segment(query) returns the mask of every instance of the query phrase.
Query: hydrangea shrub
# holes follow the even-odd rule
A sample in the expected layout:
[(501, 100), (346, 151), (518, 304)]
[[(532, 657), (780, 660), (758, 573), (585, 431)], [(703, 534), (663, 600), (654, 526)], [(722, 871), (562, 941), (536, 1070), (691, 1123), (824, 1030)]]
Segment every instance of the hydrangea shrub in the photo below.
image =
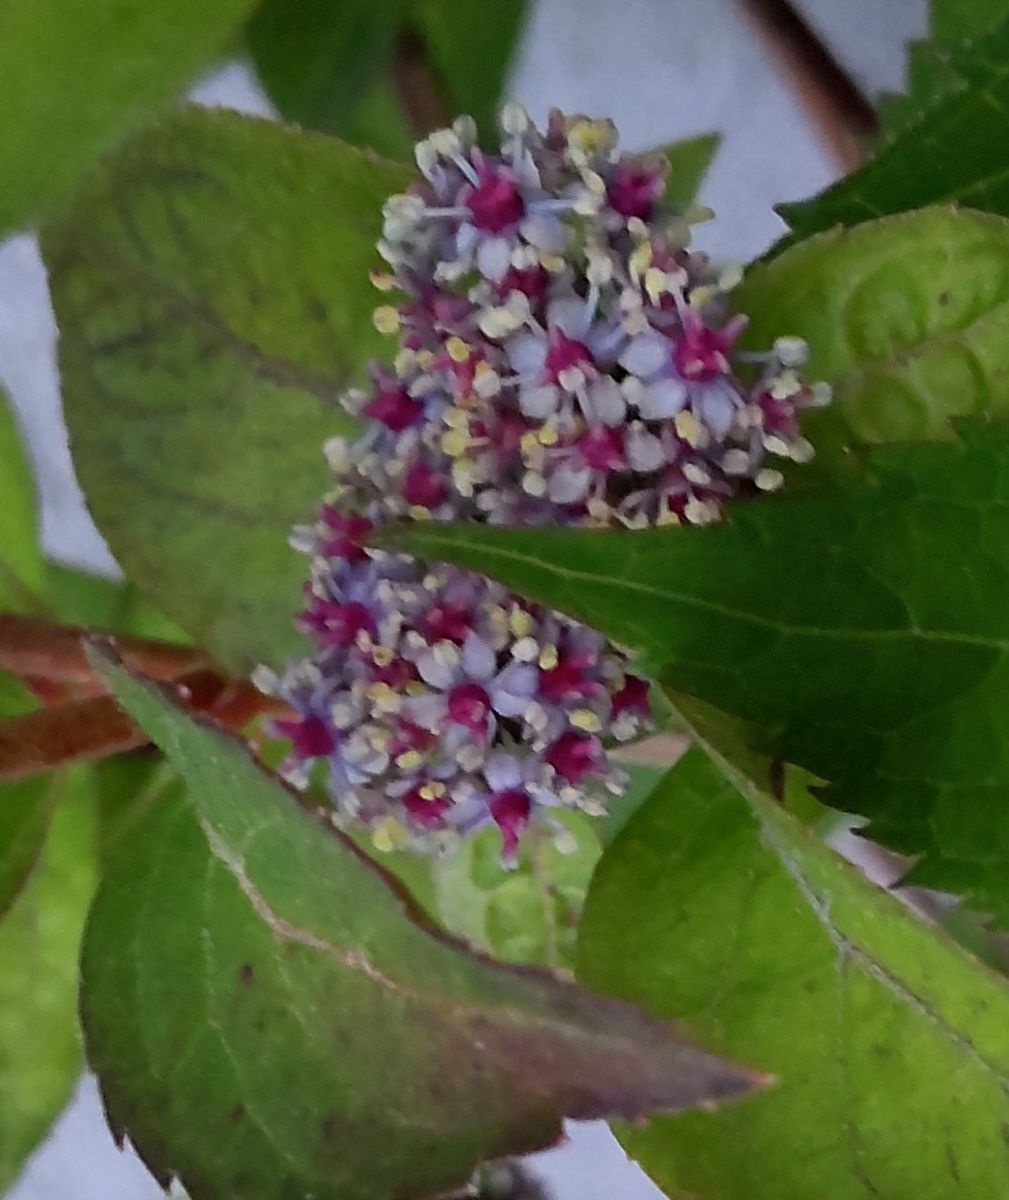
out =
[[(1008, 1191), (1009, 812), (1006, 464), (1009, 460), (1009, 212), (1005, 130), (1009, 13), (993, 0), (964, 13), (936, 0), (933, 41), (914, 48), (909, 96), (885, 106), (886, 141), (823, 195), (781, 209), (792, 232), (743, 269), (705, 255), (697, 188), (716, 138), (627, 154), (607, 119), (553, 112), (541, 127), (500, 95), (523, 0), (331, 5), (279, 0), (78, 22), (55, 0), (16, 1), (0, 27), (14, 115), (0, 141), (9, 225), (40, 217), (72, 456), (89, 507), (126, 577), (112, 582), (48, 560), (39, 544), (34, 483), (12, 411), (0, 413), (0, 1187), (13, 1181), (88, 1062), (116, 1139), (129, 1142), (164, 1188), (200, 1200), (420, 1200), (538, 1190), (508, 1159), (558, 1142), (565, 1118), (603, 1118), (666, 1194), (709, 1200), (1003, 1200)], [(183, 107), (115, 144), (187, 72), (240, 35), (279, 111), (302, 127)], [(96, 45), (108, 65), (101, 98), (82, 99)], [(76, 111), (47, 138), (56, 77)]]

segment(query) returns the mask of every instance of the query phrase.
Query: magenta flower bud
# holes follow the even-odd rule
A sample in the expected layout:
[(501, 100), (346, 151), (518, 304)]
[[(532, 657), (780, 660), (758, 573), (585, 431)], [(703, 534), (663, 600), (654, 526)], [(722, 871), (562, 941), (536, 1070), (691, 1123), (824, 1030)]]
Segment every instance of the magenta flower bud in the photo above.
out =
[(474, 186), (464, 189), (462, 200), (469, 210), (473, 224), (481, 230), (493, 233), (499, 233), (520, 221), (525, 213), (525, 205), (518, 184), (507, 170), (495, 168), (482, 157), (475, 164), (479, 182)]
[(491, 816), (501, 831), (503, 842), (503, 859), (507, 862), (513, 861), (522, 834), (528, 823), (532, 806), (529, 795), (522, 790), (514, 789), (493, 795), (489, 805)]
[(607, 188), (607, 197), (614, 210), (626, 218), (635, 218), (646, 221), (652, 218), (656, 203), (666, 188), (661, 172), (632, 161), (624, 161), (618, 165)]

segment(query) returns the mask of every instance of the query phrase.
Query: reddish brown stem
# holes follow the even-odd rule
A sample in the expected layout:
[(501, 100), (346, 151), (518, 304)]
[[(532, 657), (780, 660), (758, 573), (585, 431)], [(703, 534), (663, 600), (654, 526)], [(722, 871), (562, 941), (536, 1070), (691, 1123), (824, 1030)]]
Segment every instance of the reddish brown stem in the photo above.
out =
[(738, 0), (776, 59), (841, 170), (850, 171), (862, 163), (865, 140), (877, 131), (877, 120), (872, 106), (826, 45), (803, 19), (788, 0)]
[[(0, 668), (27, 681), (42, 701), (48, 703), (46, 684), (63, 686), (63, 693), (54, 693), (58, 700), (68, 693), (80, 698), (90, 695), (100, 695), (104, 690), (88, 661), (83, 648), (84, 639), (93, 633), (80, 627), (63, 625), (41, 618), (4, 614), (0, 618)], [(201, 651), (155, 640), (116, 636), (115, 640), (125, 663), (129, 668), (154, 679), (171, 680), (208, 666), (207, 658)]]
[[(58, 767), (111, 756), (145, 744), (149, 739), (118, 707), (110, 696), (96, 696), (42, 709), (0, 723), (0, 779), (11, 783)], [(180, 699), (195, 711), (206, 711), (220, 695), (224, 686), (221, 678), (212, 672), (204, 671), (189, 675), (177, 685)]]

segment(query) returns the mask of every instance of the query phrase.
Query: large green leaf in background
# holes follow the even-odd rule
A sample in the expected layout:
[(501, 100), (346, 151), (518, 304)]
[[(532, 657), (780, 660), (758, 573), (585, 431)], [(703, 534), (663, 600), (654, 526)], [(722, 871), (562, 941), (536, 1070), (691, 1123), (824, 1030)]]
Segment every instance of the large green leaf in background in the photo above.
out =
[(393, 45), (400, 23), (405, 0), (262, 0), (248, 26), (248, 46), (264, 88), (285, 118), (311, 128), (346, 136), (361, 99), (388, 69)]
[(835, 403), (805, 416), (803, 430), (817, 449), (814, 462), (790, 472), (793, 484), (835, 476), (850, 460), (851, 445), (950, 436), (951, 417), (1009, 416), (1009, 220), (993, 215), (934, 208), (819, 235), (750, 270), (733, 299), (751, 317), (745, 343), (752, 348), (768, 348), (778, 336), (793, 334), (807, 339), (813, 356), (805, 374), (832, 383)]
[(385, 196), (403, 186), (404, 171), (330, 139), (227, 113), (189, 109), (145, 132), (104, 165), (63, 218), (44, 232), (44, 248), (59, 326), (63, 396), (76, 466), (90, 509), (126, 574), (226, 665), (241, 670), (262, 659), (279, 659), (299, 645), (292, 626), (305, 564), (285, 543), (290, 525), (311, 518), (328, 483), (320, 448), (328, 436), (349, 430), (338, 396), (379, 342), (370, 322), (374, 296), (368, 279)]
[(826, 798), (837, 807), (871, 817), (870, 833), (895, 849), (923, 856), (910, 877), (918, 882), (970, 895), (973, 905), (1009, 924), (1009, 589), (1009, 424), (963, 427), (963, 442), (877, 447), (850, 479), (814, 492), (736, 504), (726, 522), (706, 528), (628, 533), (425, 526), (396, 534), (395, 543), (430, 559), (445, 558), (497, 578), (516, 590), (565, 611), (638, 651), (669, 686), (751, 723), (759, 750), (799, 764), (832, 783)]
[(136, 124), (147, 110), (172, 98), (217, 52), (253, 6), (253, 0), (175, 0), (170, 4), (151, 3), (147, 0), (5, 0), (0, 6), (0, 77), (3, 81), (3, 117), (0, 123), (0, 234), (24, 225), (62, 199), (91, 162)]
[(954, 203), (1009, 215), (1009, 140), (1005, 135), (1009, 117), (1009, 18), (954, 58), (956, 69), (964, 78), (963, 87), (945, 97), (881, 150), (876, 158), (809, 201), (778, 207), (793, 232), (777, 248), (839, 224), (851, 226), (877, 217), (939, 203)]
[(964, 43), (978, 38), (997, 26), (1009, 13), (1008, 0), (932, 0), (929, 38), (910, 44), (908, 57), (907, 86), (903, 93), (883, 95), (878, 105), (880, 124), (885, 135), (893, 136), (911, 124), (922, 112), (946, 95), (963, 87), (965, 82), (951, 58), (962, 50)]
[(450, 113), (465, 113), (474, 117), (484, 139), (491, 145), (497, 136), (497, 112), (506, 96), (507, 77), (524, 24), (527, 8), (526, 0), (496, 0), (491, 5), (482, 0), (411, 0), (411, 10), (444, 88), (446, 105)]
[(124, 839), (92, 909), (84, 950), (82, 1007), (90, 1062), (99, 1074), (110, 1119), (162, 1178), (176, 1171), (195, 1200), (239, 1194), (247, 1200), (311, 1194), (322, 1200), (404, 1200), (441, 1193), (464, 1181), (476, 1160), (549, 1144), (560, 1132), (560, 1116), (633, 1115), (737, 1095), (755, 1082), (751, 1075), (678, 1041), (669, 1027), (540, 972), (507, 968), (470, 954), (414, 919), (411, 905), (351, 843), (309, 814), (232, 739), (191, 720), (159, 691), (106, 664), (105, 676), (126, 710), (147, 729), (187, 780), (189, 800), (161, 801)]
[(624, 829), (596, 872), (579, 936), (579, 977), (642, 1004), (730, 1054), (747, 1055), (778, 1077), (778, 1085), (743, 1105), (652, 1120), (647, 1128), (617, 1130), (626, 1147), (670, 1196), (715, 1200), (998, 1200), (1009, 1194), (1009, 985), (859, 875), (771, 801), (748, 788), (748, 800), (695, 748)]
[(60, 773), (61, 799), (45, 847), (25, 888), (0, 923), (0, 1189), (4, 1192), (68, 1099), (81, 1069), (82, 1061), (77, 1013), (78, 957), (82, 929), (96, 880), (95, 816), (91, 772), (82, 769)]

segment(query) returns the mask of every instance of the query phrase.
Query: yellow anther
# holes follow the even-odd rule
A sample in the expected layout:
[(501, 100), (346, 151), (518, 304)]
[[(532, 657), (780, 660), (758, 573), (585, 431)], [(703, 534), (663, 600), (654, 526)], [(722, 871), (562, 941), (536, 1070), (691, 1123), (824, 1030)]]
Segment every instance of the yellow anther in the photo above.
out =
[(520, 438), (520, 450), (525, 459), (537, 453), (540, 447), (540, 441), (536, 433), (532, 431), (528, 431)]
[(382, 820), (374, 829), (372, 835), (372, 843), (376, 850), (382, 853), (386, 853), (409, 846), (412, 840), (409, 832), (403, 824), (391, 816)]
[(566, 262), (563, 256), (547, 252), (542, 252), (539, 256), (540, 265), (547, 271), (552, 274), (560, 274), (566, 268)]
[(651, 299), (658, 300), (668, 289), (668, 277), (666, 272), (660, 268), (651, 265), (644, 273), (644, 288)]
[(424, 757), (418, 750), (414, 749), (401, 753), (395, 760), (397, 767), (407, 771), (415, 770), (423, 764)]
[(610, 149), (614, 140), (614, 130), (612, 122), (605, 120), (597, 120), (581, 118), (574, 121), (567, 129), (568, 142), (586, 154), (591, 154)]
[(422, 786), (419, 791), (419, 795), (425, 800), (432, 801), (444, 796), (446, 792), (446, 785), (440, 781), (432, 781)]
[(407, 511), (410, 518), (417, 521), (428, 521), (432, 519), (432, 513), (430, 509), (424, 506), (418, 505), (410, 505)]
[(525, 638), (533, 631), (535, 624), (533, 617), (528, 611), (518, 606), (514, 606), (510, 611), (508, 623), (512, 634), (517, 638)]
[(674, 510), (667, 508), (661, 508), (657, 516), (656, 523), (657, 527), (664, 527), (677, 525), (681, 524), (681, 520), (678, 514)]
[(372, 658), (376, 665), (380, 667), (386, 667), (394, 660), (394, 653), (391, 648), (383, 646), (377, 646), (373, 649)]
[(474, 489), (475, 467), (471, 461), (458, 457), (452, 464), (451, 472), (454, 486), (459, 493), (466, 497), (472, 497)]
[(628, 264), (630, 274), (633, 279), (638, 279), (650, 268), (652, 261), (652, 246), (647, 240), (638, 245), (629, 257)]
[(380, 333), (388, 335), (398, 332), (400, 325), (400, 317), (396, 308), (390, 305), (384, 305), (374, 309), (373, 320), (375, 327)]
[(449, 457), (456, 458), (464, 454), (468, 448), (471, 440), (468, 431), (464, 429), (452, 429), (443, 435), (441, 439), (441, 448)]
[(700, 448), (706, 445), (709, 439), (708, 431), (702, 423), (688, 410), (682, 410), (675, 418), (676, 434), (694, 448)]
[(552, 670), (557, 667), (559, 660), (558, 652), (556, 647), (552, 645), (547, 645), (542, 648), (538, 662), (540, 669), (548, 671)]
[(376, 682), (368, 685), (367, 692), (368, 698), (375, 704), (384, 709), (399, 707), (400, 698), (390, 685), (384, 682)]
[(571, 725), (578, 729), (591, 733), (599, 732), (602, 727), (602, 723), (598, 715), (589, 709), (580, 709), (572, 712), (569, 719)]
[(544, 446), (551, 446), (556, 444), (559, 439), (559, 434), (556, 426), (548, 423), (541, 427), (537, 435), (539, 443)]
[(443, 415), (443, 421), (449, 428), (456, 429), (468, 429), (469, 421), (469, 414), (464, 410), (457, 406), (447, 408)]
[(454, 336), (449, 338), (445, 345), (445, 348), (450, 358), (455, 362), (460, 364), (466, 362), (470, 356), (470, 348), (464, 340), (457, 336)]
[(421, 370), (425, 371), (429, 371), (435, 363), (435, 356), (433, 352), (429, 350), (416, 351), (416, 361)]
[(413, 349), (403, 348), (396, 356), (394, 360), (394, 367), (398, 376), (403, 377), (408, 375), (415, 365), (417, 360), (417, 354)]
[(392, 290), (395, 285), (395, 278), (391, 273), (382, 271), (375, 269), (370, 272), (370, 278), (373, 285), (376, 289), (382, 292), (387, 292)]

